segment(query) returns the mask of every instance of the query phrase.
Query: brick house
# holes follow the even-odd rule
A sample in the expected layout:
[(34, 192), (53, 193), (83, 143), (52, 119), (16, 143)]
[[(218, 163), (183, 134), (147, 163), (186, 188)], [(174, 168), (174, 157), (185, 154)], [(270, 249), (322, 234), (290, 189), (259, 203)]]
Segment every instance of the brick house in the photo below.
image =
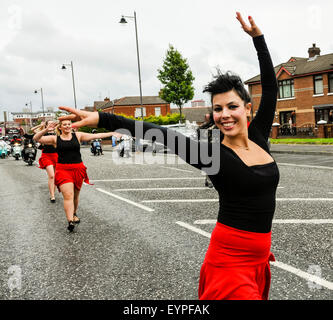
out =
[[(128, 96), (119, 99), (111, 100), (111, 101), (107, 98), (104, 99), (104, 102), (96, 101), (94, 104), (94, 110), (100, 110), (106, 112), (117, 114), (123, 114), (137, 118), (141, 117), (141, 107), (140, 96)], [(170, 109), (170, 104), (166, 102), (158, 96), (143, 96), (142, 99), (143, 112), (143, 116), (148, 116), (152, 115), (157, 116), (162, 115), (164, 116), (171, 112)]]
[[(309, 58), (292, 57), (286, 62), (275, 66), (275, 71), (278, 83), (279, 90), (278, 94), (277, 109), (275, 120), (282, 126), (289, 126), (300, 128), (310, 126), (315, 127), (319, 120), (324, 120), (328, 123), (333, 123), (333, 53), (324, 55), (320, 55), (320, 49), (314, 44), (308, 50)], [(249, 92), (252, 98), (253, 108), (254, 114), (258, 108), (261, 96), (260, 74), (244, 82), (249, 86)]]

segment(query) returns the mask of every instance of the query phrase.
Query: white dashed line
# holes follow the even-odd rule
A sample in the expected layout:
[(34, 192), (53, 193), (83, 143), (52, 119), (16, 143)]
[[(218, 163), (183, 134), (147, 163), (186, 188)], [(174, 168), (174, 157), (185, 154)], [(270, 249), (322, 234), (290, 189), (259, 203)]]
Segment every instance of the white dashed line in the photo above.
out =
[(206, 190), (204, 189), (210, 190), (212, 190), (206, 187), (176, 187), (166, 188), (161, 187), (163, 188), (136, 188), (118, 189), (113, 189), (113, 191), (119, 191), (117, 192), (126, 191), (163, 191), (180, 190)]
[(130, 200), (119, 196), (112, 193), (111, 193), (99, 188), (96, 188), (96, 190), (103, 193), (113, 197), (117, 199), (125, 202), (132, 205), (140, 208), (144, 210), (149, 212), (153, 212), (155, 210)]
[(139, 178), (125, 179), (127, 178), (121, 179), (113, 179), (95, 180), (89, 180), (92, 182), (121, 182), (140, 181), (151, 181), (178, 180), (202, 180), (205, 178), (203, 177), (172, 177), (168, 178)]
[[(333, 219), (275, 219), (274, 218), (273, 223), (278, 224), (333, 224)], [(216, 224), (216, 219), (204, 219), (200, 220), (196, 220), (195, 219), (194, 224), (204, 225), (205, 224)]]

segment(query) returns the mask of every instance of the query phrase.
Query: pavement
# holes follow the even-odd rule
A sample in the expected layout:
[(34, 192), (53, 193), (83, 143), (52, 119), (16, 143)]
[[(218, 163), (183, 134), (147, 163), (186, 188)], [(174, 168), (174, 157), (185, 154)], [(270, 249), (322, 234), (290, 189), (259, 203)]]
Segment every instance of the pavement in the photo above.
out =
[(271, 152), (274, 153), (296, 154), (311, 155), (332, 155), (333, 157), (333, 145), (312, 145), (280, 144), (271, 144)]

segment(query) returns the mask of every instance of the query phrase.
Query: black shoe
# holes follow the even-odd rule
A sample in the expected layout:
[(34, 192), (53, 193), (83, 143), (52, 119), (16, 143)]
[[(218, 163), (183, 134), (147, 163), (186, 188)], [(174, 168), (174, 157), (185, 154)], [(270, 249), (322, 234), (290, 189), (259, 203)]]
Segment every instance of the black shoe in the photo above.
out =
[(51, 197), (50, 201), (51, 203), (55, 203), (56, 202), (55, 198), (52, 199)]
[(75, 226), (73, 221), (69, 221), (68, 224), (68, 225), (67, 229), (71, 232), (73, 232), (73, 231), (75, 227)]
[(79, 224), (80, 222), (80, 220), (77, 216), (75, 212), (73, 215), (74, 216), (78, 218), (78, 220), (73, 220), (74, 223)]

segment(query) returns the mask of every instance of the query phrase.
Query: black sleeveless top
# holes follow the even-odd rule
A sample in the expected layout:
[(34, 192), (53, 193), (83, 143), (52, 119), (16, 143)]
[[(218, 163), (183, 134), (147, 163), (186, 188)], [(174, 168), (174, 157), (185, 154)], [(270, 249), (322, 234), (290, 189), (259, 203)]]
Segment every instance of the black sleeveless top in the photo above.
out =
[[(57, 149), (52, 145), (42, 145), (40, 149), (42, 149), (43, 153), (57, 153)], [(48, 133), (43, 136), (55, 135), (54, 134), (50, 133), (49, 133)]]
[(82, 161), (80, 150), (80, 145), (75, 133), (72, 133), (72, 139), (67, 141), (68, 140), (62, 140), (59, 135), (58, 137), (57, 135), (57, 150), (56, 148), (58, 155), (58, 163), (64, 164), (68, 164), (81, 163)]

